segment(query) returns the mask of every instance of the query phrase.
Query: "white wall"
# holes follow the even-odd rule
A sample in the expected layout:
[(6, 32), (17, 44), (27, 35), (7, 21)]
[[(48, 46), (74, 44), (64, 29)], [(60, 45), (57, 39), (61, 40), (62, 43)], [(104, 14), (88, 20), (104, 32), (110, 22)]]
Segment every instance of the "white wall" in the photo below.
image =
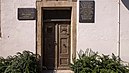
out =
[[(77, 34), (78, 32), (77, 38), (78, 36), (77, 41), (77, 50), (79, 51), (81, 49), (86, 50), (84, 49), (90, 48), (94, 51), (98, 51), (99, 53), (110, 54), (114, 53), (117, 54), (118, 49), (117, 49), (118, 44), (117, 40), (118, 42), (118, 35), (117, 37), (118, 33), (118, 0), (95, 0), (95, 23), (79, 23), (78, 20), (79, 22), (79, 17), (76, 17), (78, 18), (77, 25), (78, 25), (77, 27), (78, 31)], [(79, 10), (79, 4), (78, 3), (78, 11)], [(78, 12), (78, 15), (76, 16), (79, 16), (79, 11)]]
[[(119, 52), (118, 48), (119, 44), (118, 42), (119, 40), (119, 29), (120, 31), (120, 56), (124, 61), (129, 62), (129, 0), (120, 0), (120, 30), (119, 27), (119, 4), (119, 0), (95, 0), (95, 23), (79, 23), (79, 17), (77, 17), (78, 20), (77, 23), (78, 26), (77, 27), (78, 32), (77, 37), (77, 50), (79, 51), (81, 49), (86, 50), (84, 49), (90, 48), (94, 51), (98, 51), (99, 53), (108, 54), (115, 53), (117, 56)], [(78, 2), (78, 11), (79, 10), (79, 3)], [(78, 15), (76, 16), (79, 16), (79, 11), (78, 12)]]
[(129, 62), (129, 0), (120, 0), (122, 1), (120, 7), (120, 15), (121, 13), (120, 17), (120, 21), (121, 35), (120, 33), (121, 37), (121, 58), (124, 60)]
[[(107, 54), (116, 53), (114, 54), (118, 55), (118, 49), (119, 43), (118, 45), (119, 38), (118, 40), (119, 34), (119, 25), (118, 21), (119, 19), (118, 0), (95, 0), (95, 23), (79, 23), (79, 0), (77, 7), (78, 5), (77, 14), (78, 12), (77, 19), (77, 51), (81, 50), (80, 49), (84, 50), (88, 48), (90, 48), (94, 51), (99, 51), (97, 52)], [(0, 56), (4, 56), (5, 57), (9, 55), (12, 55), (19, 51), (28, 50), (35, 52), (36, 48), (36, 26), (36, 22), (35, 20), (19, 21), (17, 18), (17, 9), (20, 8), (35, 8), (36, 0), (1, 0), (1, 26), (2, 36), (0, 39)], [(128, 61), (129, 61), (129, 37), (129, 29), (128, 31), (129, 25), (129, 5), (127, 6), (121, 2), (120, 14), (120, 22), (121, 32), (120, 33), (121, 43), (120, 47), (121, 45), (120, 55), (123, 60)], [(122, 0), (125, 1), (128, 5), (129, 3), (129, 1), (127, 0)]]
[(35, 35), (36, 28), (35, 30), (36, 26), (36, 22), (35, 20), (19, 21), (17, 18), (17, 9), (20, 8), (35, 8), (36, 0), (1, 0), (1, 27), (2, 37), (0, 39), (0, 56), (4, 56), (5, 57), (9, 55), (14, 55), (15, 53), (20, 51), (20, 52), (24, 50), (29, 50), (33, 52), (35, 52), (36, 42), (35, 43), (36, 33)]

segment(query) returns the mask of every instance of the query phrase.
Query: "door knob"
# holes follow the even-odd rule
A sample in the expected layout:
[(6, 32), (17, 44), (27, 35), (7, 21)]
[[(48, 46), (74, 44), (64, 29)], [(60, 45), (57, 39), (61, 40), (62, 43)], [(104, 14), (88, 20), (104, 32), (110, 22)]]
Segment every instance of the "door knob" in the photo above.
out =
[(57, 42), (54, 42), (55, 45), (57, 45)]

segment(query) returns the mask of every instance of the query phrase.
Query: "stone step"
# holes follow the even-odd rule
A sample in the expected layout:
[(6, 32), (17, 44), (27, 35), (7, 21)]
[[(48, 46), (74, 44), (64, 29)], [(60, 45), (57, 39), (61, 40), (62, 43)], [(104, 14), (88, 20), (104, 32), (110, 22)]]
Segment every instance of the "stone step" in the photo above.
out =
[(69, 70), (43, 70), (43, 73), (75, 73), (73, 71)]

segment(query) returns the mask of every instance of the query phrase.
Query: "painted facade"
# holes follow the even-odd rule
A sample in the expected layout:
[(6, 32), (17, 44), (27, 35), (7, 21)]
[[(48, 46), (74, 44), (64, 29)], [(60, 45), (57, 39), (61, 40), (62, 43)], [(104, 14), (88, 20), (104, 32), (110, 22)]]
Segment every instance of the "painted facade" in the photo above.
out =
[(0, 52), (0, 56), (4, 56), (5, 57), (9, 55), (14, 55), (16, 52), (25, 50), (29, 50), (35, 52), (36, 48), (36, 40), (35, 42), (36, 37), (35, 32), (36, 34), (36, 20), (26, 21), (19, 21), (17, 17), (18, 8), (34, 8), (36, 7), (35, 4), (36, 1), (34, 0), (8, 0), (10, 1), (6, 0), (1, 0), (1, 25), (0, 23), (1, 27), (1, 32), (0, 43), (0, 47), (1, 51)]
[[(127, 0), (120, 0), (120, 7), (119, 4), (119, 0), (95, 0), (95, 22), (93, 23), (79, 23), (79, 1), (77, 1), (77, 18), (76, 30), (76, 52), (77, 52), (82, 49), (83, 50), (90, 48), (94, 51), (98, 51), (99, 53), (110, 54), (115, 53), (116, 55), (120, 55), (120, 56), (124, 61), (129, 62), (129, 38), (129, 29), (128, 31), (129, 24), (128, 26), (129, 20), (128, 22), (129, 16), (129, 1)], [(0, 56), (2, 56), (6, 57), (6, 56), (15, 54), (17, 52), (25, 50), (29, 50), (35, 53), (36, 53), (37, 47), (36, 41), (37, 37), (36, 20), (24, 20), (22, 21), (18, 20), (17, 16), (18, 12), (18, 8), (36, 8), (36, 0), (1, 0), (1, 22), (0, 26), (1, 30), (0, 45)], [(75, 42), (71, 42), (74, 43), (75, 43)]]

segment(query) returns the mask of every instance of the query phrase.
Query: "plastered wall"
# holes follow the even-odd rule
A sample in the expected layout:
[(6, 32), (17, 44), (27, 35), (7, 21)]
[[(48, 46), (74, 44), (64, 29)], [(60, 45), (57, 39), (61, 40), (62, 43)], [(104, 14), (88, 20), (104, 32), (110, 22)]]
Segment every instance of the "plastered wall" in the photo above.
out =
[[(84, 50), (88, 48), (90, 48), (94, 51), (98, 51), (100, 53), (108, 54), (115, 53), (117, 56), (119, 52), (119, 45), (120, 47), (120, 56), (124, 61), (128, 61), (129, 63), (129, 28), (128, 30), (129, 24), (129, 1), (127, 0), (120, 0), (120, 18), (119, 17), (119, 4), (118, 2), (119, 0), (95, 0), (95, 23), (79, 23), (79, 2), (78, 0), (77, 7), (77, 53), (80, 49)], [(36, 52), (36, 20), (19, 21), (17, 18), (17, 9), (20, 8), (35, 8), (36, 0), (1, 0), (1, 28), (2, 36), (0, 39), (0, 56), (4, 56), (5, 57), (9, 55), (12, 55), (19, 51), (28, 50), (33, 51), (31, 52)], [(118, 43), (119, 41), (119, 36), (120, 38), (120, 44)], [(119, 26), (119, 19), (120, 21), (120, 29)], [(119, 32), (120, 30), (120, 34)]]
[(129, 0), (121, 0), (120, 9), (120, 37), (121, 35), (120, 40), (121, 38), (120, 42), (121, 40), (121, 46), (120, 44), (121, 49), (120, 51), (121, 55), (121, 58), (126, 61), (129, 62)]
[[(120, 9), (119, 6), (119, 0), (95, 0), (95, 23), (80, 23), (77, 21), (77, 47), (78, 53), (80, 50), (81, 49), (85, 51), (87, 48), (91, 48), (94, 51), (105, 54), (109, 54), (111, 55), (113, 53), (120, 56), (124, 61), (129, 62), (129, 28), (128, 30), (129, 26), (129, 1), (127, 0), (120, 0)], [(79, 1), (78, 3), (78, 7), (77, 11), (79, 8)], [(79, 12), (78, 10), (78, 15), (76, 16), (79, 16)], [(79, 17), (76, 19), (79, 20)], [(120, 25), (119, 23), (120, 21)], [(120, 51), (119, 49), (120, 47)]]
[(20, 52), (24, 50), (28, 50), (34, 52), (35, 54), (36, 41), (35, 43), (36, 33), (35, 35), (36, 31), (36, 20), (32, 20), (20, 21), (17, 19), (17, 11), (18, 13), (17, 9), (20, 8), (35, 8), (36, 1), (34, 0), (1, 0), (1, 27), (2, 37), (0, 39), (0, 56), (6, 57), (6, 56), (10, 55), (14, 55), (15, 53), (20, 51)]
[[(90, 48), (94, 51), (98, 51), (100, 53), (109, 54), (113, 53), (117, 54), (117, 48), (118, 42), (117, 44), (118, 38), (117, 40), (118, 36), (117, 37), (118, 33), (118, 0), (95, 0), (95, 23), (79, 23), (77, 20), (78, 25), (77, 32), (78, 30), (77, 35), (78, 33), (77, 38), (78, 36), (77, 41), (77, 50), (79, 51), (81, 49), (86, 50), (84, 49)], [(78, 14), (77, 16), (79, 16), (79, 11)], [(79, 21), (79, 17), (77, 17), (78, 19)]]

